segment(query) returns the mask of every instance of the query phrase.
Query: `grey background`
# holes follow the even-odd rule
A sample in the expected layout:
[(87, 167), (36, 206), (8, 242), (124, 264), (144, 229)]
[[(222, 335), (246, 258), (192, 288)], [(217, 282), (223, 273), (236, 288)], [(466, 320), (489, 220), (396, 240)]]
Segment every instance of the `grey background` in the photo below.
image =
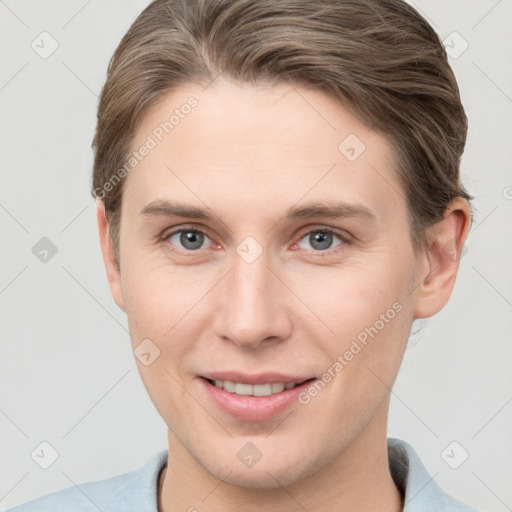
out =
[[(2, 135), (0, 139), (0, 221), (2, 230), (0, 288), (1, 333), (0, 458), (0, 508), (5, 508), (71, 485), (104, 478), (140, 467), (157, 451), (166, 448), (166, 428), (147, 397), (131, 353), (126, 319), (111, 299), (101, 259), (89, 183), (97, 99), (111, 54), (137, 14), (149, 3), (145, 0), (0, 1), (0, 98)], [(511, 267), (512, 174), (510, 170), (512, 139), (512, 0), (415, 0), (415, 4), (458, 55), (463, 48), (463, 40), (451, 34), (455, 31), (470, 45), (465, 52), (451, 59), (470, 121), (470, 133), (461, 171), (468, 189), (475, 197), (475, 220), (452, 299), (440, 315), (416, 325), (403, 366), (392, 396), (389, 435), (407, 440), (416, 448), (435, 481), (452, 495), (479, 508), (498, 512), (512, 510), (512, 385), (510, 374), (512, 359), (512, 290)], [(41, 47), (42, 31), (49, 32), (59, 48), (45, 60), (31, 47), (33, 41)], [(57, 247), (57, 253), (43, 262), (31, 251), (44, 236)], [(44, 440), (58, 452), (58, 458), (47, 470), (40, 467), (52, 455)], [(460, 463), (466, 451), (470, 457), (457, 469), (448, 466)], [(44, 39), (44, 49), (51, 49), (51, 39)]]

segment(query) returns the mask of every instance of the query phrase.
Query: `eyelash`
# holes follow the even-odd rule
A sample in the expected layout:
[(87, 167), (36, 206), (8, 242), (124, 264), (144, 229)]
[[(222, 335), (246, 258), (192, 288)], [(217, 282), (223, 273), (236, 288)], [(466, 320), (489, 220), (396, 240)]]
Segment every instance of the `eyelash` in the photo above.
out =
[[(338, 237), (341, 241), (341, 244), (331, 249), (323, 250), (309, 250), (310, 253), (317, 257), (331, 256), (333, 252), (344, 250), (344, 246), (350, 243), (351, 240), (348, 234), (339, 231), (332, 228), (328, 228), (320, 226), (311, 228), (307, 231), (302, 232), (298, 241), (300, 242), (306, 235), (316, 232), (320, 232)], [(198, 233), (203, 235), (211, 240), (211, 238), (207, 232), (194, 226), (182, 226), (177, 229), (174, 228), (170, 231), (166, 231), (158, 238), (162, 241), (165, 242), (174, 235), (181, 232), (191, 232)], [(195, 251), (178, 249), (172, 249), (174, 251), (192, 255), (195, 253), (200, 251), (200, 249)]]

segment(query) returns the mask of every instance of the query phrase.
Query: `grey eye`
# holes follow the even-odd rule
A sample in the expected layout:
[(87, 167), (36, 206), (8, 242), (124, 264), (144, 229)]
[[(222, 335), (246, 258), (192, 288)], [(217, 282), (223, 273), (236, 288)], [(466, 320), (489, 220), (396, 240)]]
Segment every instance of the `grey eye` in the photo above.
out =
[(343, 241), (340, 236), (327, 230), (314, 230), (304, 236), (301, 240), (307, 240), (313, 250), (317, 250), (322, 251), (326, 249), (330, 249), (332, 247), (333, 241), (336, 237), (341, 241), (336, 245), (340, 245)]
[(183, 249), (192, 251), (201, 248), (204, 242), (206, 235), (198, 231), (187, 229), (183, 230), (177, 231), (171, 235), (168, 239), (173, 245), (178, 245), (179, 249), (180, 248), (177, 242), (177, 237)]

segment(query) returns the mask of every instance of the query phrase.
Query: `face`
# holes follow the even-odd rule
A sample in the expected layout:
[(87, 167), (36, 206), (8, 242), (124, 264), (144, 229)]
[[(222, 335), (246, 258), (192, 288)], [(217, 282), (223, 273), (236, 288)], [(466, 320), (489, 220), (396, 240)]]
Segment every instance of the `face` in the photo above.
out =
[[(244, 487), (270, 487), (288, 485), (332, 465), (358, 441), (384, 435), (390, 385), (395, 379), (419, 301), (420, 283), (428, 271), (428, 260), (414, 253), (411, 242), (407, 206), (387, 139), (367, 128), (338, 103), (320, 92), (287, 86), (241, 86), (219, 79), (205, 89), (192, 85), (171, 92), (142, 121), (132, 147), (153, 146), (125, 179), (120, 236), (120, 275), (111, 269), (110, 279), (115, 301), (126, 311), (138, 365), (147, 390), (169, 429), (171, 443), (210, 475)], [(161, 124), (177, 109), (172, 128), (166, 133)]]

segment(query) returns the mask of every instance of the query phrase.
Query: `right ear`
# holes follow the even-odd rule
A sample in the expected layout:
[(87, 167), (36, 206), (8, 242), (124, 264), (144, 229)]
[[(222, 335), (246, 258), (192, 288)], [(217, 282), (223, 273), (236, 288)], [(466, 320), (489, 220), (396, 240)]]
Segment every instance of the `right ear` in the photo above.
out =
[(117, 305), (124, 311), (126, 311), (121, 283), (121, 279), (120, 268), (118, 264), (114, 247), (110, 234), (108, 221), (106, 217), (104, 204), (102, 200), (98, 199), (96, 201), (98, 230), (99, 232), (100, 245), (107, 276), (112, 296)]

